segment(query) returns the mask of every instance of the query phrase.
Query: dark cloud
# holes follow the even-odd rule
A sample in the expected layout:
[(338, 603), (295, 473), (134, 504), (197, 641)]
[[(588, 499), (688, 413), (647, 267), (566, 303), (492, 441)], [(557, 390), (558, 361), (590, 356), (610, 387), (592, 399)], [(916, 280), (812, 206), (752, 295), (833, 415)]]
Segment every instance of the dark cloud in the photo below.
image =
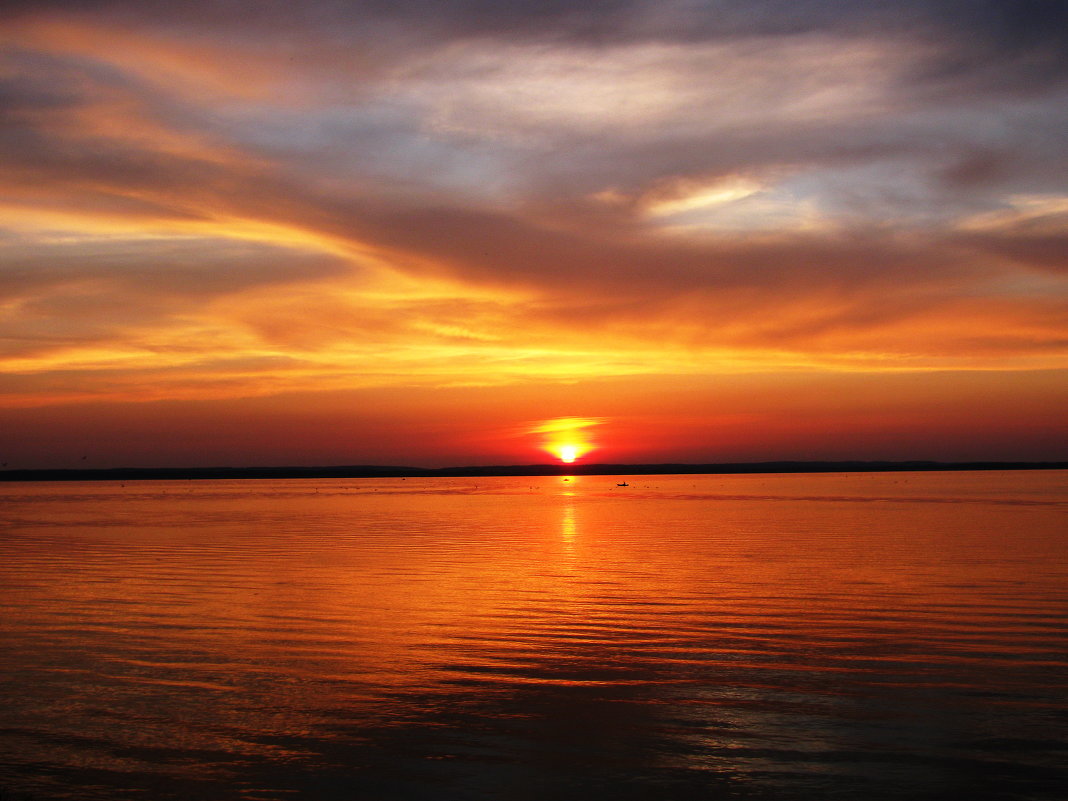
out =
[[(801, 286), (844, 286), (916, 279), (942, 280), (954, 272), (943, 255), (932, 256), (926, 246), (874, 231), (855, 231), (848, 234), (786, 234), (742, 240), (721, 237), (704, 244), (658, 236), (630, 237), (617, 241), (534, 225), (512, 216), (493, 212), (440, 208), (402, 210), (388, 215), (361, 214), (365, 232), (384, 246), (415, 252), (468, 277), (566, 288), (568, 283), (588, 291), (595, 284), (608, 296), (621, 288), (643, 287), (643, 291), (686, 292), (691, 290), (749, 285), (775, 287), (791, 292)], [(935, 263), (943, 269), (932, 272)]]
[[(153, 147), (149, 136), (138, 142), (138, 132), (147, 125), (163, 124), (148, 111), (144, 99), (153, 97), (153, 91), (131, 75), (97, 60), (20, 51), (5, 53), (4, 65), (8, 71), (1, 89), (5, 102), (0, 111), (0, 174), (5, 182), (35, 185), (54, 183), (68, 192), (88, 183), (106, 193), (106, 187), (120, 187), (127, 197), (132, 190), (149, 186), (193, 189), (218, 179), (218, 164), (192, 153), (184, 154)], [(111, 124), (107, 132), (92, 130), (96, 118)]]
[[(1059, 0), (1015, 0), (1011, 2), (996, 0), (946, 0), (930, 4), (932, 18), (958, 47), (977, 61), (983, 58), (997, 62), (1007, 62), (1021, 70), (1013, 78), (1021, 78), (1026, 74), (1035, 79), (1052, 78), (1063, 79), (1068, 65), (1068, 6)], [(961, 59), (961, 67), (968, 59)]]
[(960, 241), (979, 251), (995, 255), (1027, 268), (1068, 276), (1068, 224), (1062, 224), (1059, 231), (1031, 232), (1025, 230), (981, 233), (974, 233), (960, 237)]
[(789, 36), (817, 31), (841, 32), (925, 33), (967, 53), (997, 59), (1026, 54), (1053, 61), (1064, 59), (1068, 14), (1061, 0), (899, 0), (891, 4), (881, 0), (634, 0), (606, 0), (593, 4), (576, 4), (567, 0), (394, 0), (320, 0), (296, 4), (277, 0), (260, 0), (252, 13), (245, 0), (207, 0), (190, 5), (157, 0), (12, 0), (4, 5), (9, 16), (67, 13), (186, 31), (205, 29), (237, 41), (273, 32), (277, 38), (300, 37), (313, 30), (319, 35), (374, 39), (377, 28), (409, 32), (424, 38), (451, 40), (475, 37), (605, 43), (652, 41), (688, 42), (754, 36)]
[(201, 299), (243, 291), (254, 287), (321, 280), (346, 274), (350, 268), (346, 262), (327, 255), (229, 239), (156, 239), (120, 243), (83, 241), (61, 244), (38, 243), (0, 247), (0, 292), (86, 282), (112, 285), (119, 291), (132, 289)]

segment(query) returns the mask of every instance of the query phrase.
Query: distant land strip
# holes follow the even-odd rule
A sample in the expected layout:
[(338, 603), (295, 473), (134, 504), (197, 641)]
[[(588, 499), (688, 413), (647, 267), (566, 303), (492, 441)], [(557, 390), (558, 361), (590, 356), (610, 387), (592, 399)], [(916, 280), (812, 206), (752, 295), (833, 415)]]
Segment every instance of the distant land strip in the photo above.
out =
[(601, 464), (561, 465), (549, 464), (431, 468), (369, 465), (321, 466), (63, 469), (12, 469), (0, 471), (0, 481), (61, 481), (160, 480), (394, 478), (513, 476), (716, 474), (927, 471), (1022, 470), (1068, 469), (1068, 462), (1012, 462), (858, 461), (771, 461), (748, 463), (679, 464)]

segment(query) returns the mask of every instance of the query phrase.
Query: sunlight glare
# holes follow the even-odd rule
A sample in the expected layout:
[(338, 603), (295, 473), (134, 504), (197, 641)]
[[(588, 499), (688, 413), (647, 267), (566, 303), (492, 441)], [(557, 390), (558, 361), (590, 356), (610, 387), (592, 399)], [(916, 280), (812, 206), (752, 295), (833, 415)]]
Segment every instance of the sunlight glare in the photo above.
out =
[(542, 421), (526, 429), (527, 433), (546, 435), (541, 438), (540, 447), (566, 464), (573, 463), (597, 447), (597, 443), (589, 436), (589, 429), (601, 424), (602, 418), (561, 417)]
[(568, 463), (573, 463), (579, 454), (579, 450), (577, 446), (568, 444), (557, 446), (556, 452), (561, 461)]

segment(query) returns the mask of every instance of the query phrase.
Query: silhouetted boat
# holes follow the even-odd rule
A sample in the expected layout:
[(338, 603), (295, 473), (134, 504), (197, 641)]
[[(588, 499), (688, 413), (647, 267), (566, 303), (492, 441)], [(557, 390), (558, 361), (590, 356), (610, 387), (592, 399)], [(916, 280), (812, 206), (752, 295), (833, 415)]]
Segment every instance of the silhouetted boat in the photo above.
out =
[(629, 485), (629, 484), (625, 482), (621, 483), (617, 483), (617, 486), (622, 487), (630, 486)]

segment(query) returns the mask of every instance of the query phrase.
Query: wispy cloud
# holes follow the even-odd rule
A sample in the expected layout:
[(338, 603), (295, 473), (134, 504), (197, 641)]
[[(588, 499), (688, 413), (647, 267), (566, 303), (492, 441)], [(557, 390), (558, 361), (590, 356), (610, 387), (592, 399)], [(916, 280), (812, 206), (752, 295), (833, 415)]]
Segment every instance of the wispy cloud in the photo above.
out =
[(1051, 2), (1001, 3), (907, 0), (890, 12), (876, 2), (612, 3), (592, 7), (451, 0), (384, 4), (262, 3), (252, 19), (238, 3), (202, 4), (197, 12), (172, 3), (12, 4), (0, 33), (0, 369), (6, 407), (67, 402), (239, 397), (377, 387), (541, 386), (614, 378), (788, 372), (1068, 369), (1068, 213), (1063, 132), (1068, 126), (1068, 63), (1064, 13)]

